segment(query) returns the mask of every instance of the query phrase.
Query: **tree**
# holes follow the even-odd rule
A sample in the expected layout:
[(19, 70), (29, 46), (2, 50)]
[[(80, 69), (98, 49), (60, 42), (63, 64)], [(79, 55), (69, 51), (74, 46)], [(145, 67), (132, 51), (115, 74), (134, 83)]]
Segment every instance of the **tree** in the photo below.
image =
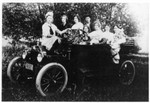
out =
[(73, 24), (73, 15), (77, 13), (80, 15), (82, 22), (84, 22), (84, 19), (87, 15), (91, 17), (92, 21), (99, 19), (102, 25), (102, 29), (104, 28), (106, 24), (107, 24), (111, 25), (112, 31), (113, 33), (113, 27), (116, 25), (122, 25), (125, 31), (125, 34), (129, 36), (134, 36), (136, 35), (138, 31), (135, 22), (133, 22), (129, 14), (128, 14), (123, 11), (126, 5), (127, 4), (122, 3), (118, 4), (114, 3), (4, 3), (2, 7), (3, 7), (3, 20), (3, 24), (2, 31), (4, 36), (8, 36), (17, 41), (18, 40), (23, 37), (28, 38), (29, 36), (40, 37), (41, 37), (42, 33), (41, 29), (45, 19), (45, 15), (49, 10), (53, 10), (54, 12), (55, 19), (54, 23), (58, 26), (60, 22), (60, 18), (63, 13), (67, 14), (69, 18), (69, 22)]

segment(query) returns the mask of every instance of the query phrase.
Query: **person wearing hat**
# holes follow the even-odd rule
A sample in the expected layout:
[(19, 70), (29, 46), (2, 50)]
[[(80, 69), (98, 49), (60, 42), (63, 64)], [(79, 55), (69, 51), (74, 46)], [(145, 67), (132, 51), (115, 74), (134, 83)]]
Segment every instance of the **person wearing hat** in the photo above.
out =
[(113, 37), (113, 40), (110, 45), (111, 47), (111, 49), (112, 59), (115, 64), (119, 64), (120, 57), (119, 52), (121, 48), (120, 49), (120, 44), (127, 42), (126, 41), (126, 37), (124, 33), (124, 29), (117, 26), (114, 26), (114, 31), (115, 33)]
[(60, 35), (66, 32), (68, 30), (66, 29), (62, 31), (61, 31), (57, 28), (58, 27), (54, 25), (53, 22), (53, 14), (54, 16), (53, 11), (50, 11), (45, 15), (46, 21), (42, 26), (42, 45), (45, 46), (48, 51), (50, 50), (55, 42), (58, 41), (59, 44), (61, 41), (59, 37), (55, 35), (57, 34), (56, 33), (60, 34)]

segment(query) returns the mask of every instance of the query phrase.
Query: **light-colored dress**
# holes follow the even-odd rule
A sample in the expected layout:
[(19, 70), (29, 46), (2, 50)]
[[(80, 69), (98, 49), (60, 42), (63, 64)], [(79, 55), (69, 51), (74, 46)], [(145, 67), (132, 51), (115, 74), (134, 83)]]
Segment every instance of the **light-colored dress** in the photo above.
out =
[(113, 57), (113, 62), (117, 64), (119, 63), (120, 57), (119, 52), (121, 48), (120, 49), (120, 44), (125, 43), (126, 42), (126, 38), (124, 34), (123, 30), (120, 30), (120, 31), (114, 34), (113, 39), (110, 45), (111, 47), (111, 53)]
[(121, 30), (114, 34), (108, 31), (104, 32), (103, 32), (100, 30), (96, 31), (94, 31), (88, 34), (90, 35), (88, 35), (91, 39), (90, 44), (99, 44), (99, 41), (103, 38), (107, 39), (107, 44), (109, 44), (111, 48), (110, 52), (111, 51), (112, 58), (114, 63), (118, 64), (120, 59), (119, 53), (120, 49), (120, 44), (124, 43), (126, 42), (126, 38), (125, 38), (123, 30)]
[[(45, 48), (48, 50), (50, 50), (55, 42), (55, 41), (59, 39), (56, 35), (56, 33), (57, 27), (53, 24), (49, 25), (51, 24), (45, 23), (44, 23), (42, 27), (42, 37), (43, 35), (41, 42), (42, 40), (42, 45), (47, 47)], [(53, 32), (53, 34), (50, 34), (50, 26)]]
[(108, 39), (107, 40), (107, 44), (111, 44), (113, 42), (114, 38), (114, 34), (108, 31), (107, 31), (103, 33), (102, 38)]
[(74, 24), (71, 29), (83, 29), (83, 24), (81, 22), (77, 22), (79, 23)]
[(90, 44), (98, 44), (99, 42), (103, 37), (103, 32), (100, 30), (96, 30), (98, 31), (94, 31), (88, 34), (88, 35), (90, 38), (91, 39)]

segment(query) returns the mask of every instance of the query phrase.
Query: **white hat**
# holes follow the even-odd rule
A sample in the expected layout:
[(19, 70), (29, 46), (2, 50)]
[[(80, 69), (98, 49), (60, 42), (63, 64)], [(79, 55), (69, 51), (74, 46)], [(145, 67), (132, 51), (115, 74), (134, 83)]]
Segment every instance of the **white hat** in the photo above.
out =
[(54, 16), (53, 11), (50, 11), (46, 13), (45, 18), (47, 18), (49, 16), (53, 16), (53, 14)]

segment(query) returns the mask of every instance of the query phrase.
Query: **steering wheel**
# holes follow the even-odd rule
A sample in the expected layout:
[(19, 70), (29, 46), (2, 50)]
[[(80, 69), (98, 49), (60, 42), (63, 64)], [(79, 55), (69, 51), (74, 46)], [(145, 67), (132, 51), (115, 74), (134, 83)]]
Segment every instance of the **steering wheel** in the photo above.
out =
[(63, 32), (62, 38), (67, 38), (71, 35), (72, 31), (72, 29), (67, 29), (67, 30), (64, 34)]
[(88, 34), (87, 36), (86, 32), (81, 29), (69, 29), (66, 31), (67, 32), (63, 34), (63, 38), (64, 38), (68, 41), (74, 44), (77, 44), (81, 42), (85, 42), (86, 40), (86, 43), (89, 39)]

